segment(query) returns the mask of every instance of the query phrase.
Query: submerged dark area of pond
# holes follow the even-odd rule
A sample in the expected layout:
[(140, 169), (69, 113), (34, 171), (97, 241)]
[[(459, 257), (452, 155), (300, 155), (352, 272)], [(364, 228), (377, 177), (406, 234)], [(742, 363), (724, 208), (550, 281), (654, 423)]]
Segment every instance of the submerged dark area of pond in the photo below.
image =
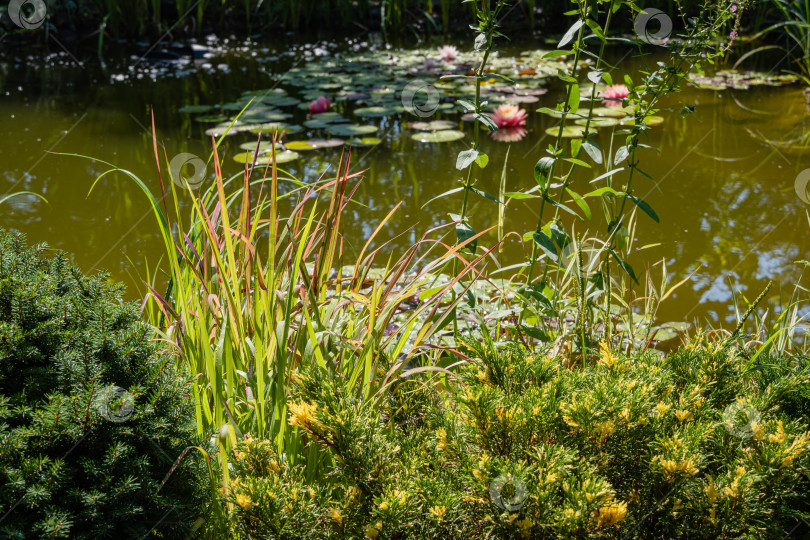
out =
[[(216, 105), (214, 122), (237, 114), (243, 95), (272, 88), (278, 97), (265, 119), (301, 127), (284, 138), (295, 142), (327, 137), (380, 139), (379, 144), (353, 148), (352, 171), (367, 170), (344, 222), (347, 239), (358, 248), (398, 201), (404, 202), (382, 236), (389, 240), (412, 225), (410, 232), (393, 240), (394, 247), (410, 246), (424, 230), (444, 221), (461, 206), (459, 193), (425, 204), (438, 195), (459, 186), (461, 174), (455, 167), (457, 153), (468, 146), (473, 126), (455, 108), (441, 107), (427, 119), (401, 111), (355, 114), (355, 109), (392, 106), (397, 88), (388, 89), (381, 79), (377, 95), (334, 100), (333, 109), (352, 124), (375, 129), (331, 129), (308, 120), (307, 104), (318, 94), (345, 97), (353, 91), (353, 74), (330, 81), (329, 68), (337, 53), (375, 51), (430, 69), (441, 60), (437, 45), (388, 50), (380, 41), (363, 37), (341, 41), (286, 42), (282, 39), (265, 43), (210, 40), (198, 58), (169, 61), (142, 57), (148, 45), (122, 58), (78, 58), (55, 49), (49, 56), (23, 50), (5, 50), (0, 61), (2, 193), (24, 190), (42, 194), (50, 204), (28, 196), (12, 199), (3, 206), (0, 226), (26, 232), (33, 243), (42, 241), (75, 254), (75, 262), (86, 270), (106, 269), (129, 285), (132, 297), (144, 291), (143, 278), (159, 262), (163, 248), (153, 216), (139, 187), (121, 175), (110, 175), (88, 196), (94, 178), (108, 168), (98, 163), (52, 153), (74, 153), (95, 157), (129, 170), (159, 193), (151, 135), (152, 111), (159, 136), (169, 158), (185, 152), (208, 159), (212, 140), (205, 132), (216, 124), (199, 121), (207, 105)], [(732, 88), (687, 86), (670, 98), (645, 143), (660, 149), (643, 152), (641, 167), (654, 180), (642, 179), (635, 191), (657, 211), (659, 224), (640, 213), (636, 234), (638, 251), (630, 260), (639, 274), (664, 259), (671, 279), (677, 281), (694, 272), (692, 279), (661, 306), (660, 320), (698, 320), (727, 325), (732, 318), (732, 287), (752, 299), (771, 278), (787, 299), (800, 279), (802, 267), (794, 262), (810, 258), (810, 240), (806, 234), (808, 202), (797, 193), (797, 176), (810, 165), (810, 156), (783, 142), (803, 136), (808, 112), (800, 84)], [(497, 195), (505, 162), (506, 192), (533, 187), (533, 167), (553, 138), (545, 132), (559, 121), (535, 110), (554, 106), (563, 90), (554, 75), (537, 72), (528, 88), (549, 90), (524, 93), (518, 104), (528, 112), (525, 137), (508, 143), (485, 136), (483, 148), (490, 160), (476, 188)], [(300, 180), (313, 181), (338, 162), (345, 146), (311, 149), (299, 142), (297, 157), (281, 166)], [(534, 228), (539, 204), (532, 200), (516, 200), (507, 205), (505, 230), (523, 233)], [(245, 168), (233, 158), (257, 136), (246, 130), (226, 138), (221, 147), (228, 177)], [(478, 197), (469, 212), (476, 231), (496, 225), (499, 205)], [(466, 137), (437, 143), (431, 132), (410, 129), (407, 122), (445, 120), (443, 127), (462, 131)], [(614, 80), (636, 72), (642, 63), (632, 51), (613, 50)], [(511, 234), (497, 263), (506, 266), (519, 261), (529, 249)], [(525, 52), (555, 47), (535, 41), (501, 51), (500, 58), (534, 58)], [(323, 69), (321, 86), (300, 87), (295, 78)], [(599, 128), (599, 145), (609, 149), (614, 126), (609, 121)], [(576, 232), (603, 232), (604, 224), (596, 220), (576, 223)], [(591, 171), (591, 178), (577, 177), (573, 188), (582, 193), (589, 191), (587, 182), (604, 171)], [(679, 114), (684, 105), (695, 106), (695, 114), (684, 119)], [(199, 113), (180, 111), (188, 106), (199, 106)], [(510, 101), (500, 93), (492, 102)], [(494, 233), (483, 242), (492, 244)]]

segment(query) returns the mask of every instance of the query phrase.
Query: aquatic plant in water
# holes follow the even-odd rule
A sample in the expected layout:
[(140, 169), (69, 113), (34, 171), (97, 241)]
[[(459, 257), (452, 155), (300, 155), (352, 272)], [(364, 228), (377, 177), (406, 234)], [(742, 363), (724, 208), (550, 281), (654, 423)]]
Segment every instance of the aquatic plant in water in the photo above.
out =
[(603, 101), (604, 105), (609, 106), (621, 106), (623, 100), (629, 95), (630, 91), (625, 84), (614, 84), (616, 85), (611, 85), (604, 89), (602, 93)]
[(495, 108), (493, 112), (488, 114), (498, 128), (511, 128), (525, 126), (527, 114), (525, 110), (512, 103), (505, 103)]
[(325, 96), (319, 96), (317, 99), (310, 103), (308, 107), (311, 114), (315, 114), (322, 113), (329, 111), (331, 107), (331, 101), (329, 97)]
[[(636, 77), (625, 74), (623, 84), (615, 84), (610, 72), (602, 67), (612, 19), (622, 14), (634, 17), (634, 6), (628, 2), (613, 0), (602, 3), (576, 3), (572, 23), (554, 53), (573, 57), (569, 70), (559, 74), (567, 89), (555, 109), (543, 108), (539, 111), (560, 118), (555, 139), (535, 165), (534, 176), (538, 187), (505, 196), (509, 199), (539, 199), (539, 218), (535, 230), (525, 232), (523, 239), (532, 243), (532, 252), (526, 265), (525, 284), (519, 289), (524, 308), (519, 315), (519, 329), (539, 341), (554, 340), (577, 362), (586, 363), (592, 358), (596, 343), (602, 340), (632, 348), (638, 340), (629, 330), (638, 316), (633, 287), (642, 284), (628, 259), (634, 252), (635, 231), (641, 219), (660, 220), (653, 208), (634, 192), (634, 183), (649, 175), (639, 167), (641, 152), (651, 147), (642, 140), (652, 124), (663, 119), (655, 117), (661, 100), (687, 78), (691, 70), (713, 62), (726, 53), (727, 25), (739, 20), (741, 9), (731, 12), (723, 5), (708, 4), (687, 15), (682, 4), (676, 2), (682, 32), (666, 44), (671, 57), (639, 71)], [(595, 199), (602, 211), (607, 228), (594, 257), (600, 261), (595, 271), (584, 271), (586, 260), (582, 239), (565, 229), (560, 213), (566, 212), (586, 222), (593, 217), (589, 201)], [(625, 129), (615, 131), (608, 154), (593, 139), (593, 127), (626, 125)], [(585, 172), (603, 185), (582, 195), (573, 189), (575, 171)], [(600, 44), (598, 53), (586, 50), (593, 37), (585, 34), (593, 30)], [(606, 86), (601, 97), (607, 106), (597, 113), (596, 100), (601, 85)], [(643, 28), (639, 32), (639, 42), (649, 42)], [(597, 60), (590, 64), (580, 61), (585, 54)], [(539, 261), (541, 274), (534, 273)], [(563, 257), (566, 252), (574, 253), (574, 257)], [(625, 100), (631, 105), (618, 107)]]
[(529, 132), (523, 127), (526, 123), (526, 111), (516, 105), (509, 103), (505, 103), (495, 108), (493, 112), (488, 114), (498, 129), (490, 132), (490, 136), (496, 141), (509, 143), (521, 141)]
[[(276, 158), (290, 161), (298, 158), (297, 150), (337, 148), (337, 144), (310, 143), (332, 137), (355, 142), (367, 136), (374, 136), (381, 129), (376, 119), (413, 120), (415, 115), (424, 119), (433, 133), (412, 135), (413, 139), (425, 144), (440, 144), (459, 140), (470, 135), (469, 130), (461, 130), (456, 119), (466, 110), (474, 121), (486, 124), (495, 141), (516, 142), (529, 134), (524, 127), (529, 112), (519, 107), (537, 102), (556, 73), (568, 65), (558, 57), (544, 57), (547, 52), (540, 50), (525, 51), (516, 56), (500, 55), (490, 57), (475, 85), (466, 74), (476, 65), (476, 52), (462, 52), (449, 46), (441, 49), (452, 62), (441, 61), (435, 49), (347, 51), (330, 58), (301, 64), (277, 76), (276, 88), (247, 90), (233, 102), (204, 106), (184, 107), (182, 112), (199, 115), (196, 120), (216, 123), (204, 132), (210, 136), (242, 136), (249, 134), (282, 135)], [(252, 153), (239, 153), (233, 157), (238, 161), (266, 165), (270, 160), (269, 147), (262, 146)], [(387, 134), (378, 136), (375, 144), (384, 144), (402, 132), (387, 130)], [(291, 108), (309, 112), (308, 119), (297, 125)], [(470, 113), (464, 103), (475, 104), (477, 91), (481, 105), (479, 113)], [(495, 135), (497, 127), (493, 117), (502, 123), (501, 134)], [(414, 85), (423, 92), (421, 98), (412, 89)], [(241, 146), (251, 144), (252, 136)], [(427, 95), (427, 103), (418, 102)]]
[(459, 52), (457, 48), (453, 46), (446, 45), (439, 48), (438, 53), (441, 60), (445, 62), (451, 62), (456, 60), (459, 56)]

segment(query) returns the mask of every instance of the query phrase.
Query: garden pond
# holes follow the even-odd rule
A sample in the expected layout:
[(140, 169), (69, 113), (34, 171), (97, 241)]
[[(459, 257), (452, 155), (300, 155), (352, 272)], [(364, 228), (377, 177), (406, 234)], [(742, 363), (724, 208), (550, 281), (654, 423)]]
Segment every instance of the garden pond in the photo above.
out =
[[(43, 241), (74, 254), (75, 262), (87, 271), (108, 269), (114, 278), (128, 283), (131, 297), (144, 293), (143, 276), (158, 263), (164, 248), (151, 211), (138, 185), (121, 175), (109, 175), (88, 195), (94, 179), (109, 168), (103, 164), (59, 154), (70, 153), (92, 156), (133, 172), (159, 193), (151, 131), (153, 113), (163, 160), (177, 165), (198, 158), (208, 162), (213, 139), (230, 128), (219, 149), (227, 177), (243, 171), (246, 159), (266, 163), (268, 143), (254, 156), (259, 128), (265, 142), (278, 132), (283, 144), (277, 151), (280, 167), (306, 183), (330, 173), (350, 146), (352, 172), (366, 171), (344, 221), (348, 248), (358, 250), (397, 201), (403, 203), (379, 237), (399, 248), (410, 247), (427, 228), (449, 221), (462, 205), (459, 189), (463, 173), (456, 168), (456, 155), (471, 144), (473, 125), (453, 101), (472, 97), (474, 86), (459, 78), (439, 79), (444, 75), (464, 75), (473, 67), (474, 54), (457, 42), (458, 49), (422, 43), (398, 49), (364, 36), (342, 41), (248, 42), (211, 38), (192, 49), (157, 49), (144, 44), (125, 58), (76, 58), (52, 43), (51, 55), (7, 49), (0, 60), (0, 153), (2, 193), (25, 190), (43, 195), (48, 203), (29, 195), (12, 198), (3, 205), (0, 226), (25, 231), (31, 242)], [(636, 247), (629, 261), (639, 276), (663, 259), (673, 280), (693, 277), (659, 308), (661, 320), (695, 320), (728, 326), (733, 319), (732, 291), (741, 291), (751, 301), (770, 279), (786, 298), (805, 268), (795, 262), (810, 258), (805, 170), (810, 166), (810, 150), (803, 147), (808, 107), (801, 85), (777, 74), (778, 66), (759, 66), (756, 74), (735, 72), (730, 64), (669, 96), (642, 142), (656, 148), (642, 151), (640, 166), (650, 177), (635, 183), (635, 193), (653, 209), (659, 223), (639, 211)], [(526, 110), (525, 124), (482, 136), (487, 160), (475, 188), (492, 196), (471, 198), (470, 225), (478, 231), (497, 225), (499, 191), (525, 191), (534, 186), (533, 167), (556, 135), (557, 117), (537, 110), (555, 105), (564, 89), (556, 74), (567, 58), (543, 55), (555, 45), (538, 40), (499, 50), (483, 95), (493, 108), (508, 102)], [(488, 264), (506, 267), (524, 260), (531, 248), (519, 236), (536, 226), (539, 200), (511, 200), (503, 210), (506, 235), (503, 249)], [(598, 141), (603, 150), (621, 145), (625, 112), (600, 98), (596, 104)], [(643, 67), (637, 50), (610, 50), (614, 82)], [(592, 221), (561, 215), (578, 232), (605, 235), (595, 207)], [(605, 173), (603, 165), (588, 169), (578, 168), (571, 188), (587, 194), (589, 181)], [(193, 165), (180, 170), (199, 183), (211, 182), (213, 171), (195, 171)], [(498, 239), (495, 229), (479, 242), (489, 246)]]

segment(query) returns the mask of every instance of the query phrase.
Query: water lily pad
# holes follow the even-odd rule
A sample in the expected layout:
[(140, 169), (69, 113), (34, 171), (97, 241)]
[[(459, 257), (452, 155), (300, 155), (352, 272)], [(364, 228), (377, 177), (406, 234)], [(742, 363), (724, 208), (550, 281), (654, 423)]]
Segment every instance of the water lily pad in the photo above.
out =
[(333, 138), (335, 139), (312, 139), (305, 141), (292, 141), (285, 143), (286, 149), (297, 151), (305, 151), (342, 146), (345, 142), (341, 139)]
[[(633, 110), (631, 106), (626, 108), (622, 107), (614, 106), (612, 107), (595, 107), (592, 112), (593, 116), (606, 117), (623, 118), (633, 114)], [(588, 113), (585, 109), (584, 113)]]
[[(277, 164), (287, 163), (301, 158), (299, 153), (292, 151), (278, 151), (275, 155)], [(243, 152), (234, 156), (233, 160), (240, 163), (244, 163), (249, 160), (252, 164), (254, 154), (251, 152)], [(256, 165), (266, 165), (272, 163), (273, 158), (271, 153), (266, 153), (256, 157)]]
[(450, 142), (459, 140), (465, 137), (465, 133), (457, 130), (441, 130), (441, 131), (413, 133), (412, 137), (415, 141), (426, 143), (431, 143)]
[(250, 100), (239, 100), (239, 101), (227, 103), (221, 105), (220, 109), (227, 111), (237, 112), (241, 111), (250, 105), (252, 106), (257, 105), (258, 102), (254, 100), (252, 104), (251, 104)]
[(188, 113), (202, 113), (207, 112), (213, 109), (213, 107), (209, 105), (189, 105), (178, 109), (179, 112)]
[(539, 102), (539, 97), (532, 95), (513, 95), (507, 97), (507, 100), (512, 103), (522, 103), (526, 104), (535, 103)]
[(371, 107), (359, 108), (354, 111), (355, 116), (366, 117), (382, 117), (391, 116), (403, 112), (402, 107), (392, 106), (375, 106)]
[(205, 131), (206, 136), (211, 137), (220, 137), (223, 135), (234, 135), (239, 132), (232, 127), (224, 126), (216, 126)]
[(337, 101), (357, 101), (366, 100), (372, 97), (368, 94), (360, 92), (349, 92), (344, 94), (339, 94), (336, 98)]
[[(664, 118), (660, 116), (650, 116), (645, 119), (645, 123), (649, 126), (655, 126), (659, 125), (664, 122)], [(620, 120), (621, 125), (631, 126), (635, 124), (635, 117), (628, 117)]]
[(281, 122), (292, 117), (291, 114), (282, 112), (276, 109), (262, 108), (251, 108), (240, 116), (240, 121), (247, 123)]
[[(590, 126), (595, 127), (609, 127), (619, 125), (622, 123), (618, 118), (602, 117), (597, 117), (592, 119), (591, 117)], [(587, 122), (587, 119), (578, 118), (574, 123), (578, 125), (585, 126)]]
[(337, 122), (344, 120), (344, 117), (340, 113), (336, 112), (331, 112), (327, 111), (327, 112), (313, 114), (312, 120), (317, 120), (324, 123)]
[(260, 151), (257, 153), (251, 150), (252, 151), (241, 152), (234, 155), (233, 160), (239, 163), (244, 163), (247, 161), (253, 161), (254, 155), (258, 155), (259, 159), (267, 153), (266, 151)]
[(293, 151), (302, 151), (315, 150), (316, 146), (312, 145), (306, 141), (291, 141), (286, 143), (285, 144), (286, 148)]
[[(274, 146), (272, 141), (262, 141), (258, 146), (259, 153), (269, 152)], [(250, 152), (255, 151), (257, 146), (257, 142), (248, 142), (240, 145), (239, 148)], [(278, 149), (282, 147), (282, 143), (276, 143), (274, 148)]]
[(662, 327), (668, 327), (680, 332), (686, 332), (691, 326), (691, 324), (687, 322), (678, 322), (672, 321), (674, 322), (667, 322), (660, 325)]
[(671, 328), (664, 327), (660, 327), (655, 330), (654, 340), (658, 342), (667, 341), (675, 338), (679, 336), (679, 333), (675, 330)]
[(690, 79), (697, 88), (706, 90), (721, 91), (730, 88), (743, 90), (747, 89), (751, 86), (780, 86), (798, 81), (797, 77), (793, 75), (776, 75), (769, 72), (767, 73), (751, 71), (722, 70), (717, 72), (714, 76), (705, 75), (696, 73), (690, 74)]
[(261, 97), (272, 96), (283, 96), (288, 93), (283, 88), (275, 87), (276, 88), (253, 90), (247, 90), (242, 93), (243, 96), (257, 96)]
[(332, 138), (330, 139), (313, 139), (309, 141), (309, 143), (316, 146), (316, 148), (333, 148), (341, 146), (345, 144), (344, 140), (337, 138)]
[(351, 136), (365, 135), (377, 132), (379, 128), (375, 126), (371, 125), (345, 124), (334, 124), (327, 128), (327, 132), (333, 135), (340, 136), (353, 137)]
[(193, 119), (197, 122), (206, 123), (218, 123), (227, 120), (227, 117), (219, 114), (215, 114), (211, 115), (205, 115), (196, 117)]
[[(537, 111), (553, 118), (562, 118), (563, 113), (560, 111), (553, 110), (546, 108)], [(569, 114), (568, 113), (567, 118), (571, 118), (572, 116), (573, 115)]]
[[(562, 133), (562, 137), (567, 138), (583, 138), (583, 127), (577, 126), (566, 125), (563, 129)], [(557, 137), (559, 133), (559, 126), (546, 128), (545, 132), (549, 135), (553, 137)]]
[(302, 100), (310, 102), (310, 101), (314, 101), (319, 97), (323, 96), (323, 91), (316, 89), (308, 89), (301, 92), (299, 96)]
[(292, 106), (297, 105), (302, 102), (297, 99), (290, 96), (270, 96), (264, 97), (261, 101), (266, 104), (281, 107)]
[(490, 88), (490, 90), (503, 94), (511, 94), (515, 92), (515, 88), (511, 86), (500, 85), (498, 86), (494, 86)]
[(385, 88), (381, 89), (375, 89), (370, 92), (372, 99), (377, 100), (382, 100), (389, 99), (395, 94), (395, 90), (391, 88)]
[[(300, 158), (300, 154), (296, 152), (292, 151), (284, 151), (276, 153), (276, 162), (279, 164), (291, 162), (296, 160)], [(268, 154), (260, 159), (266, 159), (268, 163), (272, 162), (271, 154)]]
[(323, 129), (332, 125), (334, 125), (317, 119), (308, 120), (303, 122), (303, 126), (309, 129)]
[(359, 147), (374, 146), (380, 144), (382, 139), (367, 137), (363, 138), (354, 138), (346, 140), (346, 144)]
[(291, 125), (281, 122), (273, 122), (250, 126), (250, 131), (255, 134), (261, 133), (264, 134), (271, 134), (275, 132), (283, 132), (291, 134), (299, 132), (303, 129), (297, 125)]
[(435, 131), (452, 129), (456, 127), (457, 123), (444, 120), (434, 120), (436, 121), (424, 122), (410, 122), (406, 124), (406, 128), (422, 131)]
[(514, 93), (518, 95), (533, 96), (537, 96), (544, 95), (548, 93), (548, 89), (544, 88), (517, 88)]

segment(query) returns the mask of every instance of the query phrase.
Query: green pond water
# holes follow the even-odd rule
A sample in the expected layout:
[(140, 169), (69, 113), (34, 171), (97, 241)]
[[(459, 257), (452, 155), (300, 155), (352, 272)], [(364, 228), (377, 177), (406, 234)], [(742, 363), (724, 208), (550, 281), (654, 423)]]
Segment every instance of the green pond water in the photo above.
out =
[[(198, 115), (179, 111), (184, 106), (234, 103), (247, 91), (278, 88), (308, 104), (308, 95), (337, 93), (351, 86), (351, 76), (338, 78), (333, 87), (300, 88), (278, 78), (290, 68), (325, 71), (322, 84), (329, 84), (328, 64), (338, 50), (366, 50), (370, 44), (360, 39), (341, 42), (319, 42), (278, 45), (220, 41), (212, 45), (211, 56), (190, 62), (159, 63), (140, 58), (139, 53), (106, 58), (104, 67), (94, 56), (78, 61), (51, 44), (51, 55), (6, 48), (0, 61), (0, 193), (28, 190), (47, 197), (48, 205), (32, 196), (17, 197), (0, 207), (0, 226), (25, 232), (32, 242), (43, 241), (74, 254), (75, 262), (87, 271), (105, 269), (129, 285), (132, 298), (143, 292), (143, 271), (158, 262), (163, 251), (156, 224), (140, 188), (121, 175), (106, 177), (88, 197), (91, 182), (107, 168), (99, 163), (53, 154), (57, 152), (94, 156), (131, 171), (159, 193), (150, 129), (152, 110), (160, 139), (169, 158), (184, 152), (208, 159), (212, 139), (204, 133), (215, 124), (196, 121)], [(789, 296), (803, 269), (793, 261), (810, 258), (808, 206), (797, 193), (797, 175), (810, 166), (810, 153), (778, 143), (804, 135), (808, 111), (800, 84), (715, 90), (687, 86), (663, 103), (663, 123), (651, 129), (646, 142), (662, 151), (643, 151), (641, 167), (655, 180), (637, 180), (634, 191), (656, 210), (660, 224), (640, 215), (636, 246), (652, 246), (632, 254), (630, 260), (639, 275), (663, 259), (673, 280), (695, 273), (659, 310), (660, 321), (700, 320), (730, 326), (732, 288), (754, 298), (770, 278), (776, 282), (771, 297)], [(448, 213), (460, 209), (461, 194), (447, 196), (422, 207), (432, 198), (458, 186), (463, 173), (455, 169), (456, 155), (472, 142), (472, 124), (461, 119), (461, 113), (444, 108), (425, 120), (404, 112), (383, 117), (357, 117), (352, 111), (369, 103), (335, 101), (335, 110), (351, 123), (376, 126), (375, 132), (359, 136), (380, 138), (377, 146), (353, 148), (352, 171), (367, 170), (344, 220), (346, 238), (358, 249), (396, 202), (404, 203), (379, 238), (385, 241), (412, 227), (392, 242), (397, 249), (412, 245), (426, 229), (449, 220)], [(544, 132), (559, 122), (535, 110), (554, 106), (564, 89), (552, 76), (540, 84), (540, 74), (527, 86), (549, 90), (535, 103), (521, 103), (528, 113), (525, 138), (514, 143), (499, 142), (484, 133), (482, 147), (490, 163), (479, 175), (478, 188), (496, 195), (507, 152), (506, 191), (524, 190), (533, 187), (533, 166), (553, 139)], [(299, 152), (301, 157), (282, 166), (300, 179), (311, 181), (337, 163), (346, 146)], [(444, 120), (467, 135), (461, 140), (440, 143), (418, 142), (406, 122)], [(506, 230), (523, 233), (535, 227), (539, 203), (513, 200), (506, 208)], [(245, 131), (227, 138), (221, 147), (227, 177), (245, 168), (232, 157), (257, 136)], [(478, 231), (497, 224), (498, 206), (489, 200), (473, 197), (470, 213), (472, 226)], [(643, 61), (626, 51), (612, 51), (615, 80), (637, 71)], [(531, 249), (512, 234), (496, 261), (504, 266), (519, 262)], [(593, 204), (594, 220), (576, 223), (576, 232), (605, 234), (599, 208)], [(283, 121), (301, 127), (308, 114), (296, 103), (274, 107), (290, 116)], [(579, 171), (572, 188), (581, 193), (591, 191), (587, 182), (604, 171)], [(284, 137), (289, 141), (328, 137), (322, 130), (305, 128)], [(554, 48), (537, 42), (501, 52), (504, 59), (534, 48)], [(599, 128), (598, 144), (608, 149), (614, 127)], [(696, 106), (696, 117), (680, 118), (682, 105)], [(399, 101), (383, 95), (383, 105)], [(492, 245), (494, 234), (481, 242)]]

